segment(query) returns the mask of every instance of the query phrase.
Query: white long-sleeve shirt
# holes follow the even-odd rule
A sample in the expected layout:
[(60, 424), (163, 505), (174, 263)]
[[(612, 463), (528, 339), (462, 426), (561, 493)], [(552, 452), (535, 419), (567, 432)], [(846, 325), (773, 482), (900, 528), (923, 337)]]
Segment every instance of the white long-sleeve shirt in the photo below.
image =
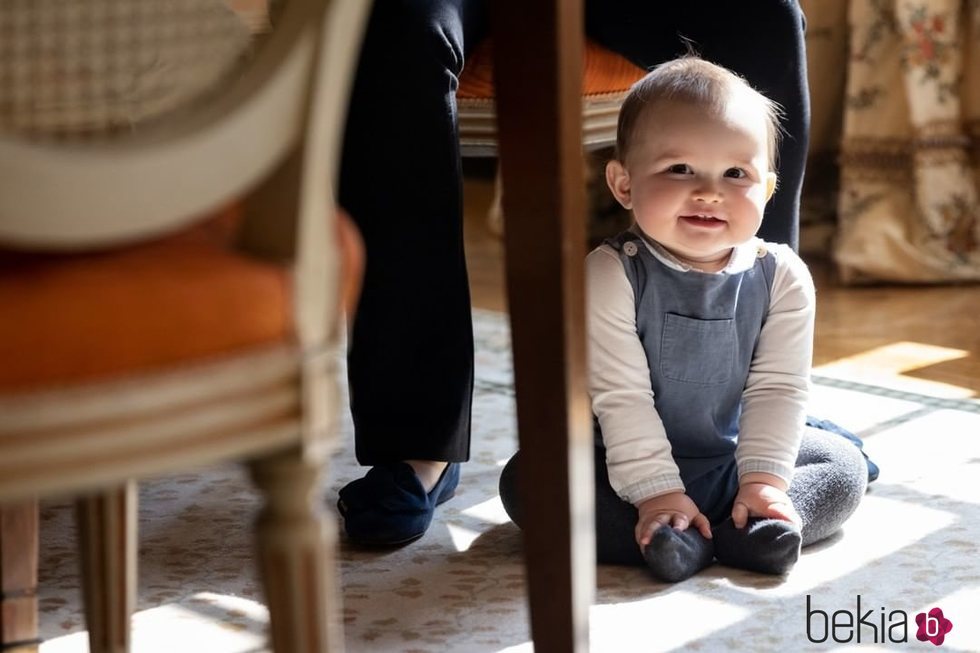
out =
[[(608, 245), (602, 245), (587, 256), (588, 325), (589, 329), (589, 385), (593, 410), (599, 421), (607, 454), (606, 462), (612, 487), (623, 499), (636, 505), (651, 497), (684, 488), (664, 427), (658, 414), (645, 352), (637, 333), (634, 293), (617, 252)], [(809, 388), (815, 306), (814, 286), (806, 265), (789, 247), (754, 239), (734, 249), (726, 268), (716, 274), (738, 273), (754, 265), (760, 248), (773, 252), (776, 263), (769, 308), (753, 357), (743, 396), (736, 456), (739, 476), (758, 471), (774, 474), (790, 483), (803, 429)], [(680, 271), (692, 270), (657, 244), (643, 239), (650, 251), (665, 264)]]

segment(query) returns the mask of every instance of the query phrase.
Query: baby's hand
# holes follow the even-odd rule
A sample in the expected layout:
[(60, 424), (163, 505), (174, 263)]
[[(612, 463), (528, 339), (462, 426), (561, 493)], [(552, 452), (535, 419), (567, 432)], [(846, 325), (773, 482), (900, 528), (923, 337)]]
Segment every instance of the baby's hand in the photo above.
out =
[(773, 518), (788, 521), (800, 528), (801, 520), (786, 492), (779, 488), (764, 482), (748, 482), (741, 485), (735, 500), (731, 515), (735, 528), (743, 528), (746, 524), (749, 517)]
[(681, 531), (686, 530), (690, 524), (697, 528), (705, 538), (712, 539), (710, 524), (706, 516), (702, 514), (695, 503), (684, 492), (673, 492), (645, 500), (638, 505), (639, 516), (635, 531), (636, 540), (642, 551), (650, 541), (654, 532), (662, 526), (670, 526)]

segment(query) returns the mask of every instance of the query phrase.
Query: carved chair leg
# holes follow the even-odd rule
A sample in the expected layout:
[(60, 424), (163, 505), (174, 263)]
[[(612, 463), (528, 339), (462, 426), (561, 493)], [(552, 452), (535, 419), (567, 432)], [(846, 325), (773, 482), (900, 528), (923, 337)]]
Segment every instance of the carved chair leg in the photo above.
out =
[(342, 640), (337, 618), (339, 602), (335, 585), (336, 571), (333, 563), (336, 538), (336, 525), (325, 519), (316, 494), (320, 465), (304, 458), (298, 450), (286, 453), (252, 463), (253, 480), (265, 496), (266, 503), (257, 521), (256, 528), (261, 576), (270, 612), (272, 647), (278, 653), (322, 653), (341, 650)]
[(0, 505), (0, 650), (4, 653), (25, 653), (38, 651), (37, 578), (38, 554), (38, 505), (36, 500), (30, 500), (15, 504)]
[(130, 618), (135, 609), (137, 578), (137, 486), (131, 481), (118, 488), (82, 498), (77, 501), (77, 519), (79, 534), (83, 599), (87, 626), (89, 631), (89, 645), (91, 653), (124, 653), (130, 650)]

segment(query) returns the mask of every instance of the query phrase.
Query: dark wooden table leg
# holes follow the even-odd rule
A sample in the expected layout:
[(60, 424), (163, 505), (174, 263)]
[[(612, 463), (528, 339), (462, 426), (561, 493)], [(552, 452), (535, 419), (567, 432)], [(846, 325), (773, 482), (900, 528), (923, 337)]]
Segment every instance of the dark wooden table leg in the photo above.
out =
[(39, 643), (38, 636), (37, 574), (38, 558), (38, 505), (35, 499), (19, 503), (0, 505), (0, 648), (4, 653), (36, 651)]
[(498, 0), (492, 6), (500, 159), (503, 178), (507, 288), (512, 329), (518, 425), (522, 455), (520, 486), (526, 525), (524, 536), (533, 641), (538, 653), (588, 649), (588, 609), (594, 594), (595, 580), (591, 411), (586, 389), (584, 292), (585, 223), (581, 120), (582, 8), (580, 0)]

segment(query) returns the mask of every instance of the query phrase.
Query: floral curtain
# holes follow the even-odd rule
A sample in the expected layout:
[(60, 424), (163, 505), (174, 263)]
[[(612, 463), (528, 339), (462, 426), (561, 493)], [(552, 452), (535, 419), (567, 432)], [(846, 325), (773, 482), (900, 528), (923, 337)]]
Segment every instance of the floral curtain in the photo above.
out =
[[(829, 184), (820, 174), (827, 169), (827, 154), (841, 147), (835, 156), (837, 228), (829, 242), (842, 280), (851, 283), (875, 281), (922, 282), (980, 280), (980, 0), (802, 0), (810, 28), (808, 40), (814, 115), (814, 143), (808, 192)], [(813, 227), (828, 226), (821, 216), (805, 215), (804, 232), (814, 233)], [(834, 137), (833, 106), (841, 117), (839, 139)], [(843, 64), (835, 67), (834, 53)]]

